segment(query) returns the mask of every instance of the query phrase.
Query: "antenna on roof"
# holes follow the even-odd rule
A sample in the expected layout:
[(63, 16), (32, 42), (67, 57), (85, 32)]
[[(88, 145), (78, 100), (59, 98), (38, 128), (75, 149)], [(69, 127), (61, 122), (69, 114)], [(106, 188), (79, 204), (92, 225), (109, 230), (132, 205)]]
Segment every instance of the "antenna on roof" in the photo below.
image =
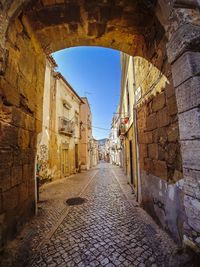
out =
[(84, 95), (86, 96), (87, 95), (91, 95), (93, 93), (86, 91), (84, 91)]

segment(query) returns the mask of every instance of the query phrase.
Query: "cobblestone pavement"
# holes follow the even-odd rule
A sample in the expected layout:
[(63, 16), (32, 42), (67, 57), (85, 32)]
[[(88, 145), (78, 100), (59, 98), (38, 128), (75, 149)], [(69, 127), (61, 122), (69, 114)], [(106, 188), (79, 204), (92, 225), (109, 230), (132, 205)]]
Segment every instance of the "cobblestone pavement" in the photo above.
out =
[[(47, 235), (39, 234), (44, 240), (31, 251), (32, 258), (28, 258), (22, 263), (16, 261), (14, 266), (22, 266), (41, 267), (46, 266), (50, 267), (57, 266), (61, 267), (102, 266), (110, 267), (117, 266), (121, 267), (124, 266), (150, 266), (154, 267), (167, 266), (185, 266), (182, 259), (176, 258), (173, 252), (177, 250), (177, 247), (167, 234), (160, 229), (153, 221), (150, 216), (137, 205), (124, 176), (120, 168), (106, 164), (100, 164), (99, 170), (90, 173), (90, 177), (85, 184), (85, 189), (82, 184), (82, 191), (81, 196), (87, 199), (84, 204), (63, 209), (58, 221)], [(51, 184), (47, 191), (55, 192)], [(61, 199), (64, 195), (60, 194), (58, 189), (57, 193)], [(60, 190), (67, 190), (60, 186)], [(65, 198), (60, 202), (64, 203)], [(23, 250), (27, 250), (23, 245)]]
[(28, 223), (24, 227), (21, 233), (17, 237), (16, 239), (9, 243), (4, 253), (3, 257), (0, 257), (0, 267), (10, 267), (27, 266), (28, 261), (32, 256), (43, 241), (44, 237), (48, 237), (54, 230), (62, 219), (63, 216), (65, 216), (69, 208), (65, 204), (65, 199), (76, 196), (79, 196), (84, 189), (92, 178), (97, 172), (98, 168), (95, 168), (87, 172), (83, 172), (64, 179), (58, 180), (54, 182), (47, 184), (43, 185), (40, 189), (40, 201), (38, 205), (38, 211), (36, 216)]

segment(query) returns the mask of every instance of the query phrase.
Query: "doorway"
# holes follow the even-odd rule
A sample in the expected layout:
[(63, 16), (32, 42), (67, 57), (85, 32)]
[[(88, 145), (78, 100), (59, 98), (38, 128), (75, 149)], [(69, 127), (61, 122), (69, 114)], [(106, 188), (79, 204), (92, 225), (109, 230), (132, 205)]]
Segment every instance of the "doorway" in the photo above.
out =
[(61, 168), (63, 175), (64, 176), (68, 176), (70, 172), (69, 167), (69, 150), (65, 148), (66, 149), (62, 149), (62, 157), (61, 166), (62, 164)]

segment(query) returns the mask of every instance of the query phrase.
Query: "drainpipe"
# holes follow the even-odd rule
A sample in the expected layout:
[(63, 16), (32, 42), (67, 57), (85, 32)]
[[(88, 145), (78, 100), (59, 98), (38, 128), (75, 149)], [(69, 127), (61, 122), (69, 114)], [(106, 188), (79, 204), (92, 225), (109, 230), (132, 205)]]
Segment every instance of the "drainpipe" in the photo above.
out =
[[(136, 168), (137, 185), (137, 190), (136, 199), (139, 204), (140, 204), (142, 200), (141, 197), (141, 180), (140, 173), (139, 156), (139, 150), (138, 139), (137, 122), (137, 115), (136, 100), (134, 96), (133, 113), (133, 118), (134, 132), (135, 136), (136, 152), (136, 163), (137, 167)], [(134, 81), (133, 85), (134, 91), (134, 95), (136, 91), (136, 87), (135, 80), (136, 82), (135, 75), (135, 70), (134, 59), (132, 56), (133, 71), (133, 75)]]

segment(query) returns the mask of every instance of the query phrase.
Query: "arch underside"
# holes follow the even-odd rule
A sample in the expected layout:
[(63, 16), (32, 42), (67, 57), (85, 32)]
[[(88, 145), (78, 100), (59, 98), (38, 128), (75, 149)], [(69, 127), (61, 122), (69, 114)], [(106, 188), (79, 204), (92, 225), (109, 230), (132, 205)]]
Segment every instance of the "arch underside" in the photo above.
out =
[[(31, 2), (26, 8), (24, 14), (31, 26), (37, 39), (46, 53), (51, 53), (65, 48), (77, 46), (101, 46), (111, 48), (125, 52), (133, 56), (142, 56), (150, 60), (153, 56), (161, 40), (164, 36), (164, 30), (153, 12), (153, 1), (116, 1), (71, 1), (66, 4), (55, 4), (51, 5), (46, 1), (39, 1), (33, 4)], [(150, 5), (143, 4), (146, 2)], [(23, 16), (21, 18), (23, 22)]]

